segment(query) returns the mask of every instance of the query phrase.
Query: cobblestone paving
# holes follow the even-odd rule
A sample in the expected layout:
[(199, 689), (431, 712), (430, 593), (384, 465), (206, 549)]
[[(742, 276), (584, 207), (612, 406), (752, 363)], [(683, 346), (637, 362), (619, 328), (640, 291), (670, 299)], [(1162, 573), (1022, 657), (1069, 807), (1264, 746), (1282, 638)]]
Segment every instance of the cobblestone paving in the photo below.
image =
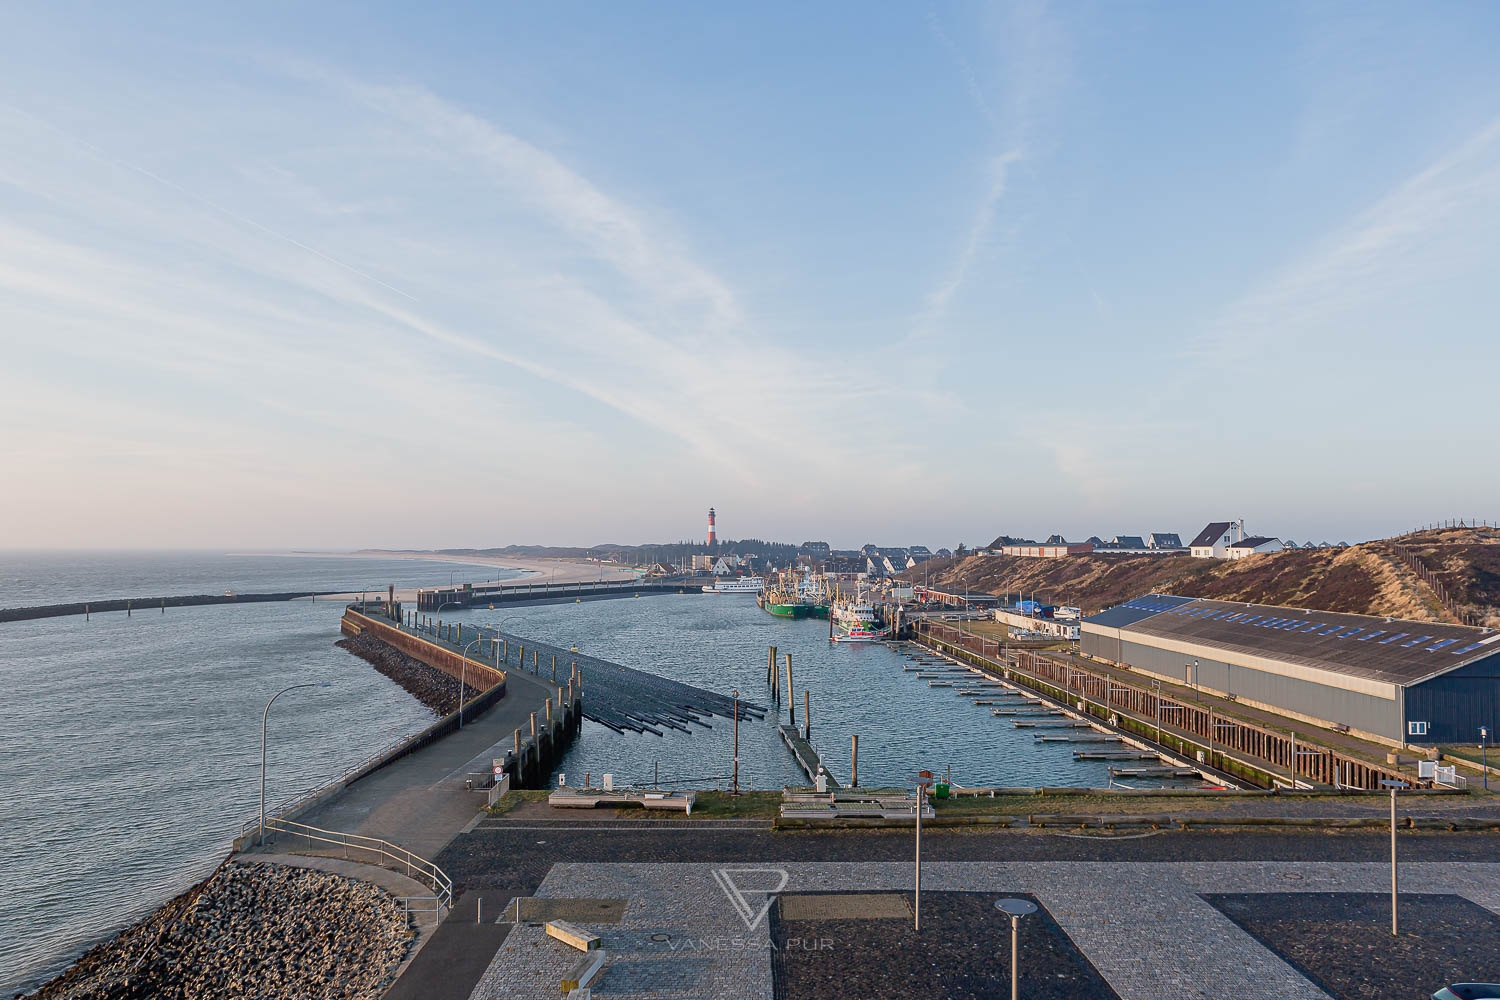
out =
[[(924, 864), (923, 888), (1033, 894), (1124, 1000), (1190, 1000), (1310, 998), (1326, 1000), (1328, 996), (1200, 897), (1202, 893), (1310, 892), (1379, 892), (1388, 887), (1389, 869), (1384, 864), (1299, 861), (1199, 862), (934, 862)], [(597, 997), (771, 998), (768, 922), (762, 919), (749, 929), (714, 873), (719, 864), (667, 864), (569, 863), (553, 866), (537, 895), (621, 897), (630, 899), (622, 925), (592, 925), (611, 954)], [(783, 862), (764, 865), (787, 874), (783, 892), (910, 888), (911, 863)], [(1402, 865), (1403, 890), (1459, 894), (1493, 911), (1500, 903), (1500, 864), (1417, 862)], [(499, 954), (473, 995), (478, 1000), (541, 996), (519, 960), (539, 929), (518, 927)], [(752, 917), (767, 897), (764, 891), (743, 893)], [(731, 867), (752, 868), (757, 864), (740, 860)]]

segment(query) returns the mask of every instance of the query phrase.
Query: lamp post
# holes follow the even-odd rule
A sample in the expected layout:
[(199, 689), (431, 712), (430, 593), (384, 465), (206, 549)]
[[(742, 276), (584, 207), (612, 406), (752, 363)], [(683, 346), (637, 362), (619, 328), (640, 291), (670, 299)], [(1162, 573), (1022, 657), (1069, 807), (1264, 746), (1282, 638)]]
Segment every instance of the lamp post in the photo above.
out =
[(998, 900), (995, 904), (996, 908), (1010, 916), (1012, 923), (1011, 956), (1011, 1000), (1019, 1000), (1019, 923), (1021, 917), (1036, 912), (1037, 905), (1027, 900), (1010, 898)]
[(1407, 782), (1396, 780), (1382, 779), (1379, 785), (1389, 788), (1391, 797), (1390, 802), (1390, 825), (1391, 883), (1391, 932), (1394, 937), (1398, 935), (1397, 888), (1398, 884), (1397, 853), (1397, 823), (1396, 802), (1398, 790), (1411, 787)]
[(260, 800), (258, 838), (258, 845), (264, 845), (265, 798), (267, 747), (267, 726), (269, 711), (273, 702), (283, 694), (295, 689), (313, 687), (330, 687), (332, 682), (307, 682), (288, 686), (275, 693), (267, 702), (263, 713), (260, 788)]
[(462, 729), (463, 723), (463, 715), (464, 697), (466, 686), (466, 671), (468, 650), (478, 643), (482, 642), (482, 636), (473, 640), (466, 645), (461, 655), (462, 657), (457, 728)]
[(916, 784), (915, 866), (914, 891), (914, 931), (920, 931), (921, 853), (921, 822), (926, 788), (933, 784), (934, 776), (932, 772), (924, 769), (918, 772)]
[(739, 694), (737, 688), (732, 691), (734, 700), (733, 715), (734, 725), (733, 776), (733, 793), (736, 797), (740, 794), (739, 790), (738, 777), (739, 760), (738, 747), (739, 716), (738, 701)]
[(1488, 727), (1480, 727), (1483, 778), (1484, 788), (1488, 791), (1487, 745)]
[(1162, 742), (1161, 707), (1161, 683), (1159, 679), (1154, 679), (1153, 683), (1155, 690), (1155, 698), (1154, 702), (1157, 734), (1157, 741), (1160, 746)]
[[(505, 625), (510, 621), (523, 618), (525, 616), (511, 615), (501, 619), (499, 624), (493, 627), (497, 635), (501, 634)], [(508, 666), (508, 641), (501, 639), (505, 644), (505, 649), (506, 655), (504, 660)]]

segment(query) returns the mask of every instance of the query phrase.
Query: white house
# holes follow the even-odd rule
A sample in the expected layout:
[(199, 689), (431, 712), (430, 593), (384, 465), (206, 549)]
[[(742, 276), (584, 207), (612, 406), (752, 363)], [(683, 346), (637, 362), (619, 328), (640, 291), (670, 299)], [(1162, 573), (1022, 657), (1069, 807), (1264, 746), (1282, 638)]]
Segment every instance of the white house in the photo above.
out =
[(1238, 559), (1257, 554), (1283, 551), (1284, 547), (1279, 539), (1263, 536), (1252, 536), (1230, 545), (1227, 550), (1227, 558)]
[(1209, 523), (1190, 543), (1191, 556), (1197, 558), (1229, 558), (1228, 547), (1245, 539), (1244, 524), (1243, 519), (1236, 521)]

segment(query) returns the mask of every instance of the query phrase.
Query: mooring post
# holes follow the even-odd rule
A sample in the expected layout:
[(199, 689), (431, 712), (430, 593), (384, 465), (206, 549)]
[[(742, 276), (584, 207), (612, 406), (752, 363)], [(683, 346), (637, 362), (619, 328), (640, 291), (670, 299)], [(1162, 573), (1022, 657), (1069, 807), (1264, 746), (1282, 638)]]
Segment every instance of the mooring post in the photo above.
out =
[(86, 617), (86, 621), (90, 621), (90, 616), (89, 605), (87, 604), (85, 605)]
[(557, 678), (557, 668), (556, 655), (552, 653), (551, 660), (551, 675), (552, 683), (556, 684)]
[(789, 712), (789, 724), (794, 728), (796, 727), (795, 708), (795, 700), (792, 669), (792, 655), (788, 652), (785, 656), (787, 701)]
[(550, 698), (545, 702), (546, 718), (546, 723), (549, 734), (552, 728), (552, 717), (553, 719), (552, 702)]
[(852, 755), (851, 778), (851, 787), (858, 787), (858, 774), (857, 770), (859, 737), (857, 733), (852, 735)]
[(538, 732), (536, 712), (532, 711), (530, 715), (531, 735), (534, 742), (536, 740)]
[(521, 730), (517, 727), (514, 732), (514, 750), (517, 756), (519, 756), (521, 739)]
[(775, 645), (770, 645), (768, 649), (767, 686), (775, 688), (776, 659), (777, 649)]
[(127, 600), (127, 617), (131, 617), (132, 607), (131, 601)]
[(805, 734), (804, 738), (810, 742), (810, 693), (808, 689), (804, 689), (804, 726)]
[(533, 670), (534, 674), (539, 673), (539, 651), (534, 648), (533, 653)]

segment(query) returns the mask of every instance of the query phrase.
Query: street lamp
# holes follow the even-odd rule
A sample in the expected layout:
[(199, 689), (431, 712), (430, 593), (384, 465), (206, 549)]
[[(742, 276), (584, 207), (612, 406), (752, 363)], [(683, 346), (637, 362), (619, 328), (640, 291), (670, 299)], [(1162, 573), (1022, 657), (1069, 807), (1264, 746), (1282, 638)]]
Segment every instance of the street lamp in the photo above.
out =
[(921, 853), (921, 821), (926, 789), (934, 783), (934, 774), (930, 771), (924, 769), (918, 772), (916, 784), (915, 864), (914, 893), (914, 931), (920, 931)]
[(1398, 936), (1397, 893), (1397, 825), (1396, 802), (1398, 790), (1411, 787), (1408, 782), (1397, 780), (1382, 779), (1379, 784), (1390, 789), (1391, 801), (1390, 811), (1391, 851), (1391, 931), (1393, 936)]
[(1487, 746), (1488, 727), (1480, 727), (1482, 762), (1484, 789), (1488, 790)]
[(1161, 684), (1160, 679), (1153, 679), (1153, 683), (1155, 690), (1155, 697), (1154, 701), (1157, 735), (1157, 741), (1160, 746), (1162, 742), (1161, 705)]
[[(505, 662), (508, 667), (508, 640), (505, 640), (501, 634), (506, 623), (512, 620), (522, 620), (525, 616), (511, 615), (501, 619), (499, 624), (492, 627), (498, 636), (501, 636), (505, 651)], [(525, 664), (520, 664), (523, 668)]]
[(1021, 917), (1036, 912), (1037, 905), (1027, 900), (1009, 898), (996, 901), (996, 908), (1010, 916), (1012, 921), (1011, 961), (1011, 1000), (1019, 1000), (1019, 923)]
[(466, 671), (468, 650), (476, 644), (482, 642), (482, 635), (466, 645), (461, 655), (462, 656), (457, 729), (462, 729), (463, 721), (463, 715), (464, 695), (466, 687)]
[(331, 682), (310, 682), (291, 685), (277, 692), (267, 702), (263, 714), (260, 789), (260, 802), (258, 836), (258, 845), (264, 845), (266, 766), (267, 753), (266, 751), (268, 714), (272, 703), (284, 693), (300, 688), (317, 687), (332, 687)]
[(733, 793), (736, 797), (740, 795), (738, 780), (739, 758), (738, 747), (739, 713), (738, 701), (739, 695), (738, 689), (734, 689), (732, 693), (734, 700), (734, 728), (733, 773)]

